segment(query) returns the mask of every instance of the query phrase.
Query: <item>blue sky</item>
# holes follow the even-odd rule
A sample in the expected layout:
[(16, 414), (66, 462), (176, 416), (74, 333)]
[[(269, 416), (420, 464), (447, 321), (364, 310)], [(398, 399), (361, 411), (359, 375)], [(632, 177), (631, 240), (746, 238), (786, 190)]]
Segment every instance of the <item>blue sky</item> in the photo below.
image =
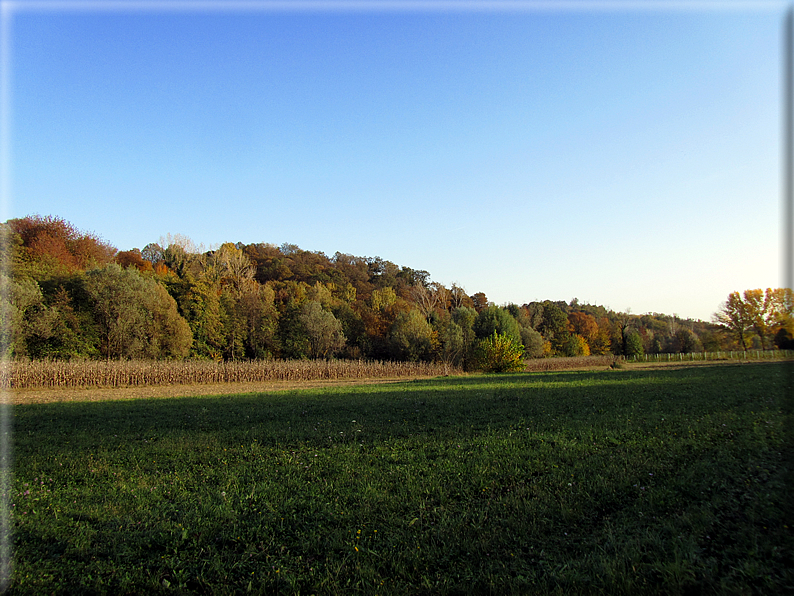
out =
[(34, 214), (62, 216), (80, 229), (95, 232), (119, 249), (142, 248), (168, 234), (182, 234), (208, 247), (227, 241), (293, 243), (307, 250), (374, 256), (430, 272), (432, 280), (484, 292), (495, 303), (577, 299), (635, 313), (658, 312), (707, 320), (731, 291), (781, 285), (782, 75), (781, 44), (784, 4), (734, 10), (727, 2), (707, 10), (628, 4), (626, 9), (541, 9), (525, 3), (522, 10), (458, 9), (370, 10), (331, 10), (331, 3), (304, 10), (257, 9), (255, 2), (240, 10), (143, 10), (106, 11), (89, 4), (35, 10), (22, 0), (5, 14), (11, 18), (7, 45), (8, 169), (3, 219)]

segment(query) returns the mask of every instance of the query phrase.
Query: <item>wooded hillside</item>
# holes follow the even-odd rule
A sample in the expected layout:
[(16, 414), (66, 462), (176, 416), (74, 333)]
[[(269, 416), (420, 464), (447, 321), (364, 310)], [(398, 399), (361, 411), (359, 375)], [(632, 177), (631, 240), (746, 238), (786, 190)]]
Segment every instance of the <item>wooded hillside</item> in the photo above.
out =
[(638, 315), (612, 311), (597, 305), (548, 301), (503, 305), (490, 304), (484, 291), (470, 294), (455, 284), (448, 288), (431, 280), (430, 273), (374, 257), (360, 257), (338, 252), (331, 256), (290, 245), (226, 243), (213, 250), (198, 249), (188, 238), (176, 236), (124, 252), (56, 217), (30, 216), (0, 224), (2, 233), (3, 317), (2, 351), (8, 356), (36, 358), (186, 358), (225, 360), (273, 358), (298, 359), (330, 357), (443, 362), (471, 368), (477, 341), (497, 333), (522, 346), (524, 358), (602, 354), (630, 355), (644, 353), (711, 351), (748, 348), (794, 347), (790, 290), (778, 290), (764, 312), (764, 325), (758, 328), (747, 308), (741, 332), (734, 329), (725, 303), (712, 323), (658, 313)]

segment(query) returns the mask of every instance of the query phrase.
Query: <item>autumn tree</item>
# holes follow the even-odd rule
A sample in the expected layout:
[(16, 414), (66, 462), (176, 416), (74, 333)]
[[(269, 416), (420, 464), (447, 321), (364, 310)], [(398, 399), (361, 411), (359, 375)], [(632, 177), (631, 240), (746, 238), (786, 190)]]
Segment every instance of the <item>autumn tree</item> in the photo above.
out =
[(489, 302), (485, 293), (481, 292), (477, 292), (471, 296), (472, 303), (474, 308), (479, 312), (488, 306)]
[(162, 261), (164, 257), (164, 250), (158, 243), (148, 243), (141, 252), (141, 257), (152, 264), (153, 266)]
[(448, 291), (443, 285), (434, 282), (429, 284), (418, 284), (411, 287), (410, 292), (411, 297), (422, 314), (429, 320), (432, 313), (438, 309), (442, 309), (446, 310)]
[(145, 358), (162, 359), (180, 359), (188, 356), (192, 343), (192, 332), (186, 321), (179, 315), (175, 301), (161, 284), (148, 280), (144, 284), (148, 287), (141, 303), (142, 308), (146, 314), (146, 325), (141, 330), (144, 341), (144, 348), (142, 354)]
[(454, 283), (453, 283), (449, 291), (450, 309), (461, 307), (473, 307), (474, 305), (472, 299), (468, 296), (463, 288)]
[(40, 280), (57, 273), (67, 273), (94, 267), (100, 267), (111, 262), (117, 250), (92, 233), (81, 232), (71, 224), (60, 218), (49, 216), (44, 217), (36, 215), (18, 219), (9, 220), (7, 224), (21, 239), (21, 258), (26, 274)]
[(153, 265), (151, 261), (144, 259), (140, 250), (136, 248), (128, 251), (121, 251), (116, 254), (114, 261), (124, 268), (130, 267), (134, 267), (142, 272), (146, 272), (153, 271)]
[(699, 352), (703, 350), (703, 346), (699, 338), (693, 331), (685, 327), (679, 328), (674, 337), (674, 341), (675, 351), (681, 353), (688, 353)]
[(739, 292), (732, 292), (726, 301), (714, 315), (713, 320), (727, 328), (736, 341), (742, 348), (746, 352), (749, 346), (750, 332), (753, 328), (753, 317), (750, 309), (747, 304), (742, 298)]
[(243, 288), (253, 280), (256, 269), (250, 258), (239, 248), (230, 243), (224, 243), (217, 250), (210, 253), (207, 260), (206, 269), (214, 272), (222, 286), (230, 287), (235, 296), (239, 297), (243, 291)]
[(789, 288), (780, 288), (773, 290), (776, 318), (776, 322), (773, 329), (774, 333), (774, 343), (781, 349), (794, 349), (794, 291)]
[(597, 337), (598, 329), (598, 324), (593, 316), (583, 312), (575, 311), (568, 314), (569, 332), (583, 337), (588, 344)]
[(397, 296), (393, 288), (388, 286), (382, 288), (378, 288), (373, 291), (370, 297), (369, 302), (372, 309), (377, 312), (382, 312), (387, 308), (393, 305), (397, 300)]

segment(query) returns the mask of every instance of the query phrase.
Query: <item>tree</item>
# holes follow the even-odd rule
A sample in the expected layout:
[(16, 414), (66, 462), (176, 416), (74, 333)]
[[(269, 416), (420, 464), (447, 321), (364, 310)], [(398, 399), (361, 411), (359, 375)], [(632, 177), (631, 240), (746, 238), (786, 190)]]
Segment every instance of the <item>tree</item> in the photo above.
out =
[(598, 324), (593, 316), (583, 312), (576, 311), (568, 314), (569, 329), (571, 333), (582, 336), (588, 344), (597, 337), (598, 329)]
[(431, 359), (433, 344), (433, 329), (419, 310), (413, 309), (412, 310), (398, 314), (392, 326), (390, 333), (390, 341), (394, 355), (399, 359), (411, 361), (426, 360)]
[(272, 358), (278, 350), (276, 335), (278, 326), (278, 313), (274, 303), (275, 294), (270, 284), (262, 285), (255, 283), (246, 285), (237, 303), (238, 310), (246, 328), (245, 339), (245, 355), (250, 358)]
[(570, 333), (568, 327), (568, 318), (564, 311), (556, 304), (550, 301), (545, 301), (543, 304), (543, 316), (539, 330), (545, 339), (550, 342), (553, 350), (557, 354), (564, 354), (566, 342), (568, 341)]
[(452, 316), (449, 312), (445, 311), (442, 315), (437, 318), (436, 326), (436, 333), (438, 341), (437, 352), (439, 360), (448, 366), (460, 365), (465, 357), (466, 347), (463, 330), (454, 320)]
[(189, 354), (193, 339), (191, 330), (188, 324), (178, 313), (176, 302), (161, 284), (147, 280), (146, 284), (148, 288), (141, 306), (149, 313), (148, 324), (142, 331), (144, 335), (144, 346), (143, 355), (148, 358), (182, 359)]
[(25, 356), (30, 355), (30, 344), (37, 338), (47, 339), (51, 333), (52, 322), (51, 317), (45, 306), (41, 289), (38, 283), (30, 279), (14, 280), (0, 272), (0, 342), (0, 354), (7, 356)]
[(454, 283), (453, 283), (449, 291), (450, 307), (452, 309), (460, 307), (473, 307), (474, 305), (472, 299), (468, 296), (463, 288)]
[(18, 219), (8, 220), (7, 225), (21, 238), (21, 261), (24, 265), (26, 272), (36, 279), (44, 279), (53, 274), (69, 273), (85, 269), (91, 266), (102, 266), (111, 262), (116, 252), (115, 248), (103, 241), (96, 234), (82, 232), (61, 218), (50, 216), (42, 217), (37, 215)]
[(136, 248), (128, 251), (121, 251), (117, 253), (114, 260), (117, 263), (124, 268), (132, 266), (142, 272), (148, 272), (153, 271), (153, 266), (151, 262), (143, 258), (141, 252)]
[(453, 309), (452, 314), (453, 321), (460, 327), (463, 338), (463, 344), (462, 363), (465, 369), (469, 369), (472, 363), (473, 353), (476, 336), (473, 328), (474, 322), (477, 317), (477, 311), (472, 307), (463, 306)]
[(518, 323), (512, 315), (505, 309), (494, 305), (490, 305), (479, 312), (473, 326), (476, 337), (481, 339), (490, 336), (494, 332), (506, 335), (512, 339), (515, 343), (521, 343), (521, 338), (520, 329)]
[(521, 342), (524, 346), (525, 350), (524, 356), (527, 358), (539, 358), (543, 356), (544, 352), (544, 341), (542, 336), (540, 333), (529, 327), (521, 327), (520, 331), (521, 337)]
[(374, 289), (372, 293), (369, 301), (372, 309), (377, 312), (381, 312), (385, 309), (393, 305), (397, 301), (397, 296), (393, 288), (387, 285), (386, 287)]
[(641, 337), (637, 331), (632, 329), (625, 334), (624, 353), (625, 356), (638, 356), (644, 353)]
[(598, 320), (598, 331), (589, 343), (591, 354), (597, 355), (601, 355), (609, 353), (611, 349), (611, 341), (609, 329), (610, 325), (608, 319), (604, 317)]
[(299, 318), (305, 329), (309, 340), (310, 348), (310, 357), (315, 358), (327, 358), (345, 347), (345, 337), (342, 331), (342, 325), (331, 312), (323, 309), (320, 302), (312, 300), (307, 302), (302, 306)]
[(614, 340), (612, 343), (613, 351), (616, 355), (631, 356), (628, 340), (629, 336), (633, 326), (633, 319), (629, 309), (625, 312), (616, 313), (613, 320)]
[(794, 349), (794, 291), (789, 288), (781, 288), (773, 290), (774, 302), (774, 309), (776, 321), (773, 328), (775, 345), (780, 349)]
[(442, 309), (446, 310), (446, 306), (448, 295), (448, 290), (441, 284), (435, 282), (428, 284), (418, 284), (411, 287), (410, 294), (419, 309), (428, 320), (432, 313), (438, 309)]
[(488, 306), (489, 302), (485, 293), (481, 292), (477, 292), (471, 296), (472, 303), (474, 308), (479, 312)]
[(90, 271), (85, 275), (83, 285), (92, 302), (94, 316), (100, 332), (100, 351), (108, 360), (116, 358), (157, 357), (182, 357), (187, 354), (193, 339), (187, 324), (177, 312), (176, 303), (158, 282), (142, 277), (135, 269), (123, 269), (117, 264), (110, 264), (103, 268)]
[(150, 262), (153, 266), (162, 261), (164, 257), (164, 250), (158, 243), (148, 243), (141, 252), (141, 257), (145, 260)]
[(590, 352), (589, 347), (584, 337), (577, 334), (570, 334), (569, 337), (564, 346), (564, 355), (569, 357), (582, 356), (589, 356)]
[(688, 353), (699, 352), (703, 350), (703, 346), (697, 335), (691, 330), (685, 327), (680, 327), (674, 336), (676, 351), (680, 353)]
[(746, 352), (749, 346), (750, 335), (750, 331), (753, 327), (753, 318), (746, 302), (742, 298), (739, 292), (732, 292), (726, 301), (714, 315), (713, 318), (714, 322), (721, 324), (729, 331), (736, 341), (742, 348)]
[(486, 372), (521, 372), (525, 366), (523, 359), (524, 346), (504, 334), (500, 334), (494, 331), (492, 335), (479, 340), (475, 352), (475, 360), (477, 367)]
[(211, 253), (206, 268), (214, 270), (222, 286), (227, 286), (231, 288), (237, 298), (241, 295), (244, 287), (253, 280), (256, 269), (250, 258), (240, 249), (229, 243), (223, 243), (219, 249)]
[(765, 292), (761, 288), (752, 290), (745, 290), (744, 295), (745, 307), (753, 329), (758, 336), (763, 350), (766, 350), (767, 344), (766, 338), (771, 334), (771, 331), (776, 322), (775, 303), (775, 297), (771, 288), (767, 288)]

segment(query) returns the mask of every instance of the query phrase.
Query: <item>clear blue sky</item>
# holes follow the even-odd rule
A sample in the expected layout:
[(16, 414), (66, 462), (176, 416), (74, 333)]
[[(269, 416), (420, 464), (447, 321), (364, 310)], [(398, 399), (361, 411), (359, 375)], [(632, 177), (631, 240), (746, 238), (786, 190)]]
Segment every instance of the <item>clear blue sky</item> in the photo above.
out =
[(3, 219), (34, 214), (59, 216), (126, 251), (178, 232), (207, 247), (225, 242), (294, 243), (307, 250), (374, 256), (430, 272), (432, 280), (462, 285), (470, 294), (481, 291), (496, 303), (573, 299), (637, 313), (658, 312), (707, 320), (731, 291), (781, 285), (782, 43), (784, 4), (737, 10), (728, 5), (704, 10), (642, 7), (547, 10), (432, 9), (400, 10), (250, 10), (151, 10), (103, 11), (91, 6), (35, 10), (23, 0), (5, 13), (10, 20), (7, 63), (10, 169)]

